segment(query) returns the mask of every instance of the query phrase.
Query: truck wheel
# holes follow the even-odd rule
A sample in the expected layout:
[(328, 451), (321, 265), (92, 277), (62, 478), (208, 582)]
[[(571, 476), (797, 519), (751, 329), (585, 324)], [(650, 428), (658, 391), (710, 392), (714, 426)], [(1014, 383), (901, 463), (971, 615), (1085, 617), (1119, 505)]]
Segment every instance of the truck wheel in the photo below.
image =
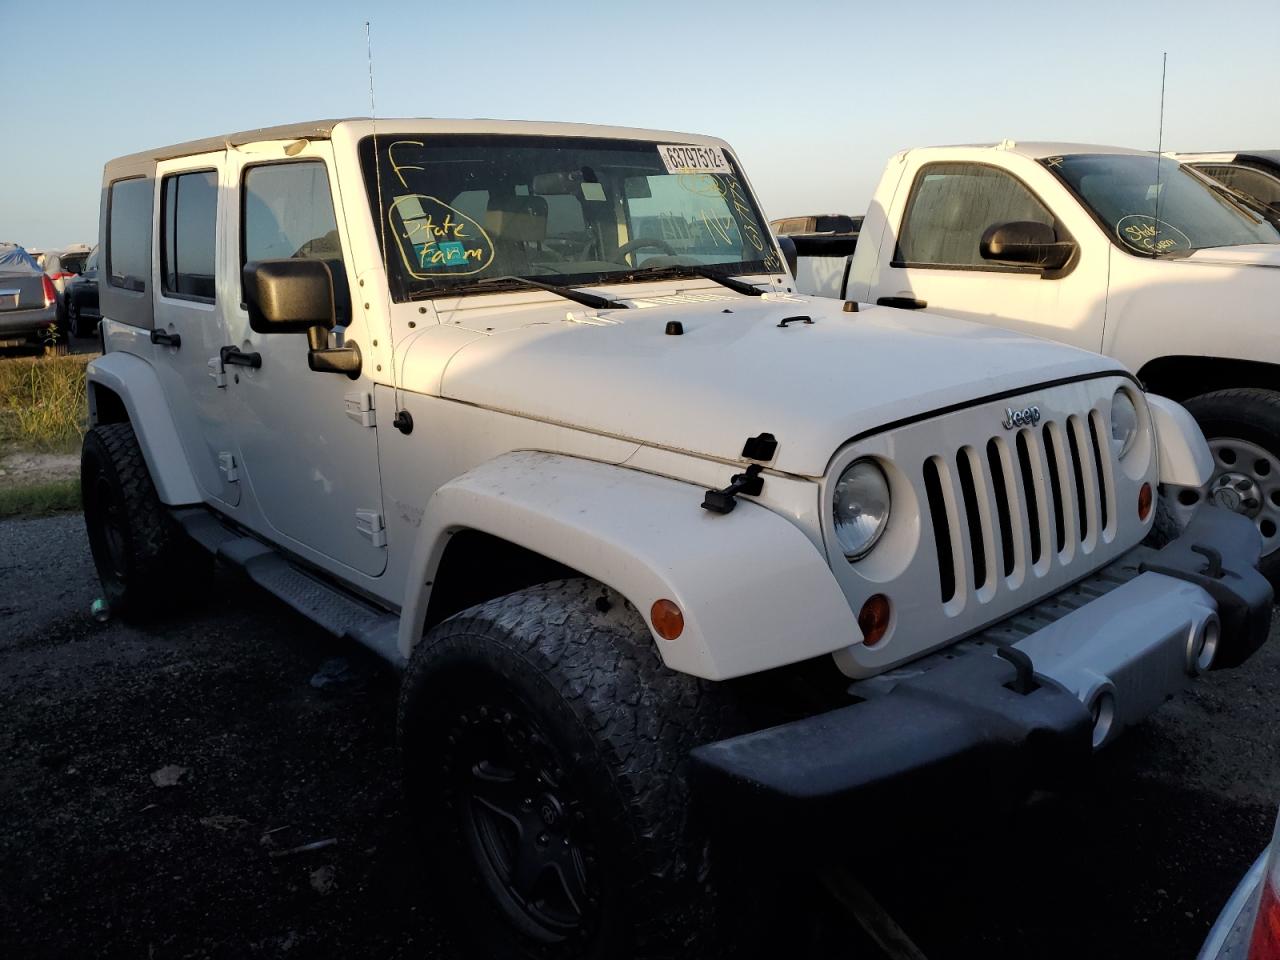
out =
[(1214, 459), (1214, 472), (1208, 488), (1207, 500), (1248, 516), (1255, 521), (1263, 539), (1261, 571), (1275, 585), (1280, 585), (1280, 393), (1266, 389), (1238, 388), (1211, 392), (1184, 402), (1204, 432)]
[(195, 584), (207, 582), (212, 560), (185, 537), (159, 500), (132, 426), (126, 422), (95, 426), (84, 437), (81, 461), (81, 489), (88, 540), (107, 603), (112, 611), (125, 617), (140, 618), (168, 609)]
[(432, 629), (415, 650), (402, 685), (398, 725), (409, 802), (424, 818), (435, 874), (471, 931), (495, 957), (618, 959), (654, 955), (703, 955), (696, 946), (711, 928), (707, 842), (691, 814), (685, 772), (689, 749), (719, 736), (729, 713), (716, 685), (665, 669), (643, 620), (623, 598), (593, 580), (568, 580), (539, 585), (471, 608)]

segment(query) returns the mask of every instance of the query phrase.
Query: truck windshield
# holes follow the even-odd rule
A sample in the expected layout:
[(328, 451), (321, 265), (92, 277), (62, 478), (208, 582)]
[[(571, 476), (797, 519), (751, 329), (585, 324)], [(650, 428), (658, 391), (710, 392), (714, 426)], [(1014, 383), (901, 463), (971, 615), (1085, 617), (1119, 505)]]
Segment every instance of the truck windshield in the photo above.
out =
[(768, 231), (733, 157), (722, 148), (613, 139), (496, 135), (379, 134), (361, 141), (360, 156), (368, 197), (383, 249), (392, 296), (397, 301), (496, 289), (501, 283), (482, 283), (491, 278), (526, 277), (561, 286), (641, 281), (649, 274), (669, 277), (683, 266), (733, 274), (778, 272), (781, 266)]
[(1132, 252), (1153, 256), (1184, 255), (1203, 248), (1280, 242), (1280, 231), (1256, 210), (1236, 201), (1186, 166), (1166, 157), (1118, 154), (1053, 156), (1040, 160), (1086, 204), (1119, 245)]

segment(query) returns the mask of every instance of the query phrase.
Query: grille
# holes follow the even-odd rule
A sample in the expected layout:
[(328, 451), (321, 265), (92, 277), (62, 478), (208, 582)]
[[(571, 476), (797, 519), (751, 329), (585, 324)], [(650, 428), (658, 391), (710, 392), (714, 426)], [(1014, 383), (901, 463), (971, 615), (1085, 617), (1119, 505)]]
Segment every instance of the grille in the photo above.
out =
[(1114, 537), (1114, 474), (1103, 410), (1099, 407), (993, 437), (978, 445), (964, 445), (953, 452), (932, 454), (922, 463), (922, 477), (937, 555), (939, 599), (948, 612), (959, 612), (972, 598), (986, 603), (1001, 590), (1014, 590), (1054, 568), (1085, 562), (1100, 541)]

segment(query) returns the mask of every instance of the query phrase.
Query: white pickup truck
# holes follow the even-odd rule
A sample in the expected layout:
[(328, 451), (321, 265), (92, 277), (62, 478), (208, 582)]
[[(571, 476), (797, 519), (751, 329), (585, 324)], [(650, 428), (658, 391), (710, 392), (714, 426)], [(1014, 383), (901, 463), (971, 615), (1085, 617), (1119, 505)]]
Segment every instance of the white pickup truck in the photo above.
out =
[[(1257, 211), (1235, 201), (1227, 188), (1170, 157), (1105, 146), (1006, 142), (906, 150), (891, 157), (869, 209), (853, 254), (832, 257), (797, 240), (799, 289), (803, 292), (944, 314), (989, 323), (1098, 351), (1124, 362), (1149, 390), (1182, 401), (1202, 425), (1216, 462), (1207, 497), (1254, 519), (1264, 540), (1264, 570), (1274, 583), (1280, 575), (1280, 337), (1280, 232)], [(1207, 496), (1204, 492), (1180, 489), (1170, 501), (1183, 518)]]
[[(730, 872), (718, 858), (807, 831), (821, 851), (838, 835), (862, 845), (985, 804), (990, 791), (1056, 782), (1207, 669), (1241, 664), (1268, 635), (1273, 591), (1256, 569), (1261, 542), (1252, 524), (1225, 509), (1204, 509), (1162, 550), (1148, 546), (1157, 483), (1201, 484), (1211, 457), (1192, 419), (1173, 401), (1144, 393), (1114, 359), (952, 318), (798, 296), (731, 147), (715, 138), (670, 132), (523, 122), (357, 119), (296, 124), (163, 147), (109, 161), (102, 180), (102, 355), (87, 366), (92, 425), (82, 447), (82, 486), (89, 543), (110, 607), (124, 617), (156, 614), (187, 592), (212, 591), (211, 554), (335, 635), (365, 644), (405, 672), (398, 721), (411, 808), (430, 839), (426, 860), (469, 930), (493, 956), (614, 960), (635, 956), (703, 956)], [(736, 823), (749, 840), (728, 844), (719, 832)]]

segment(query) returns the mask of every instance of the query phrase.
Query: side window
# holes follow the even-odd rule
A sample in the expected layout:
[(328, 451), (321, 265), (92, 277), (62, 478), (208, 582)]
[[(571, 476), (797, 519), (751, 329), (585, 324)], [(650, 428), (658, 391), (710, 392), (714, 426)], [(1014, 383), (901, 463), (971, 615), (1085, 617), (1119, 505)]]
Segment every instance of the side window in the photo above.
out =
[(981, 257), (979, 246), (983, 233), (993, 225), (1014, 221), (1035, 221), (1054, 227), (1054, 217), (1022, 183), (1003, 170), (974, 164), (943, 163), (925, 166), (917, 178), (902, 222), (895, 259), (895, 265), (917, 265), (998, 268)]
[(217, 174), (212, 170), (166, 176), (161, 183), (161, 275), (163, 292), (168, 295), (213, 302), (215, 294), (215, 238), (217, 203)]
[(108, 203), (109, 217), (107, 243), (107, 271), (109, 284), (129, 291), (142, 292), (146, 290), (146, 280), (150, 273), (152, 192), (154, 181), (146, 177), (114, 182), (111, 186)]
[(1196, 166), (1202, 172), (1231, 188), (1252, 197), (1276, 210), (1280, 210), (1280, 180), (1264, 172), (1240, 165), (1232, 164), (1213, 165), (1205, 164)]
[(241, 264), (257, 260), (298, 258), (323, 260), (329, 263), (333, 276), (338, 325), (345, 325), (350, 319), (349, 294), (326, 169), (323, 162), (308, 160), (251, 166), (246, 170), (243, 180), (241, 211), (242, 225)]

